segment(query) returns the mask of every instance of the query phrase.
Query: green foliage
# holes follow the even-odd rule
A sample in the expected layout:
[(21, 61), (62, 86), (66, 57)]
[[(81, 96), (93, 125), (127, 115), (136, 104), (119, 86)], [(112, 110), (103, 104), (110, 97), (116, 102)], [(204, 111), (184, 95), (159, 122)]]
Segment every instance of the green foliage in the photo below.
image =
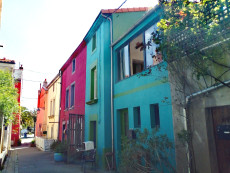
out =
[(52, 145), (51, 143), (50, 149), (56, 153), (63, 153), (67, 152), (68, 146), (66, 142), (56, 141), (54, 141)]
[(5, 119), (5, 123), (7, 124), (11, 121), (14, 120), (15, 114), (19, 112), (19, 107), (17, 99), (18, 95), (17, 93), (17, 89), (15, 88), (13, 78), (11, 73), (7, 71), (4, 71), (0, 70), (0, 114), (1, 118), (3, 115)]
[(180, 131), (177, 135), (180, 141), (184, 146), (188, 144), (191, 139), (191, 135), (188, 131), (183, 129), (183, 130)]
[(30, 111), (25, 107), (21, 107), (21, 124), (23, 128), (32, 127), (34, 126), (34, 116), (32, 111)]
[(35, 144), (35, 140), (33, 140), (32, 139), (31, 144)]
[(175, 172), (175, 169), (171, 159), (173, 159), (173, 143), (169, 140), (167, 136), (165, 135), (158, 134), (156, 130), (154, 130), (150, 132), (146, 129), (142, 132), (138, 130), (136, 132), (137, 139), (130, 139), (126, 137), (123, 137), (122, 140), (120, 158), (120, 164), (119, 171), (124, 173), (129, 172), (135, 173), (142, 172), (147, 172), (151, 173), (160, 172)]
[[(230, 40), (229, 42), (230, 32), (229, 6), (226, 0), (207, 1), (209, 0), (197, 1), (182, 0), (180, 1), (175, 0), (167, 1), (162, 0), (160, 3), (163, 9), (162, 19), (160, 21), (157, 25), (159, 29), (152, 34), (152, 40), (158, 44), (160, 39), (160, 44), (159, 48), (163, 55), (163, 59), (170, 65), (172, 66), (172, 62), (178, 63), (186, 63), (192, 71), (193, 75), (199, 80), (207, 76), (212, 78), (215, 83), (223, 83), (224, 78), (230, 70), (230, 65), (226, 63), (220, 63), (223, 59), (223, 54), (229, 54), (230, 48)], [(182, 72), (177, 67), (173, 67), (177, 74)], [(215, 69), (219, 69), (217, 74)]]

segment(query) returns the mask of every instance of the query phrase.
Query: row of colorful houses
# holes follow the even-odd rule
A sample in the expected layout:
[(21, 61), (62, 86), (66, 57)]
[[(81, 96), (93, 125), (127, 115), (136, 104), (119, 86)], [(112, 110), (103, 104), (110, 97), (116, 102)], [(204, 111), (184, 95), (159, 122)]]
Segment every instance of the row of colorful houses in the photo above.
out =
[[(63, 141), (68, 141), (69, 147), (69, 155), (73, 154), (76, 149), (82, 146), (82, 142), (87, 141), (94, 141), (95, 148), (97, 149), (97, 163), (99, 167), (106, 167), (106, 157), (108, 153), (113, 153), (115, 159), (113, 163), (119, 164), (119, 153), (121, 149), (121, 135), (126, 136), (134, 130), (147, 128), (149, 130), (158, 128), (160, 134), (166, 134), (170, 140), (174, 142), (175, 148), (175, 152), (171, 159), (173, 163), (179, 172), (187, 172), (188, 170), (186, 146), (181, 145), (177, 135), (181, 130), (186, 129), (185, 111), (183, 107), (179, 107), (177, 103), (181, 96), (178, 96), (176, 88), (172, 85), (174, 77), (166, 69), (167, 64), (162, 60), (162, 56), (155, 50), (158, 46), (153, 42), (148, 46), (144, 46), (150, 39), (152, 32), (158, 29), (156, 25), (160, 18), (162, 10), (159, 6), (152, 8), (129, 8), (101, 10), (83, 40), (61, 68), (55, 78), (48, 85), (46, 79), (38, 92), (38, 108), (39, 112), (37, 116), (36, 131), (36, 136), (42, 136)], [(198, 125), (199, 119), (197, 115), (198, 110), (194, 108), (197, 103), (192, 101), (199, 95), (199, 99), (207, 99), (202, 94), (206, 92), (204, 91), (194, 95), (186, 95), (194, 107), (189, 107), (190, 111), (197, 114), (193, 116), (194, 120), (195, 141), (193, 142), (195, 157), (199, 158), (199, 151), (206, 159), (196, 159), (196, 169), (202, 172), (210, 172), (216, 170), (218, 166), (213, 167), (214, 164), (218, 165), (218, 161), (209, 156), (213, 154), (213, 143), (208, 140), (210, 134), (215, 142), (213, 135), (209, 130), (215, 128), (213, 125), (207, 125), (207, 133), (202, 130), (208, 122), (204, 117), (209, 115), (202, 115), (202, 124)], [(209, 101), (209, 108), (218, 106), (222, 107), (230, 104), (226, 94), (221, 96), (225, 97), (221, 102), (215, 102)], [(218, 86), (219, 87), (209, 91), (224, 93), (222, 86)], [(200, 110), (207, 110), (205, 104), (200, 107)], [(198, 92), (201, 88), (197, 88), (194, 93)]]

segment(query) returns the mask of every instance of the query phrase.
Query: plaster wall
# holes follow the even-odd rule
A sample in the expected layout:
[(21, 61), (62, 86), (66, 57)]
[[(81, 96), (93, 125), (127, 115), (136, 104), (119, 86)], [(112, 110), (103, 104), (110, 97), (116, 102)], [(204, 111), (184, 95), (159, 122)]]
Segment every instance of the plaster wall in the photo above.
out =
[[(47, 137), (51, 139), (55, 139), (56, 140), (58, 136), (58, 126), (59, 120), (60, 96), (61, 80), (62, 79), (58, 76), (54, 83), (53, 82), (51, 86), (50, 84), (48, 90), (47, 107)], [(54, 111), (52, 114), (51, 111), (51, 104), (51, 100), (53, 105), (54, 104)], [(52, 136), (50, 135), (53, 134)], [(51, 131), (52, 129), (52, 133)]]
[[(74, 114), (85, 115), (85, 94), (86, 74), (86, 47), (83, 47), (76, 56), (75, 59), (75, 72), (72, 73), (72, 61), (68, 64), (66, 69), (62, 72), (61, 80), (62, 84), (61, 89), (61, 106), (59, 128), (59, 139), (61, 140), (62, 138), (63, 124), (66, 124), (66, 128), (69, 121), (69, 114)], [(71, 88), (71, 84), (75, 84), (75, 89), (74, 106), (70, 108), (66, 109), (65, 107), (66, 97), (66, 93), (67, 87), (69, 90), (69, 104), (70, 102)]]
[(90, 101), (91, 79), (91, 69), (96, 66), (97, 72), (97, 99), (98, 99), (97, 103), (91, 104), (85, 104), (85, 141), (90, 140), (90, 121), (96, 121), (97, 130), (96, 135), (97, 156), (99, 167), (103, 167), (105, 163), (105, 158), (104, 156), (105, 152), (111, 148), (111, 135), (110, 100), (110, 69), (111, 71), (110, 64), (110, 25), (108, 20), (103, 20), (99, 27), (95, 30), (96, 36), (96, 50), (92, 51), (92, 42), (91, 38), (87, 44), (87, 54), (86, 77), (86, 93), (85, 91), (86, 98), (86, 102)]
[(222, 87), (211, 92), (197, 97), (192, 98), (190, 103), (189, 112), (192, 117), (193, 121), (192, 120), (193, 141), (193, 145), (195, 157), (195, 163), (197, 172), (208, 172), (213, 173), (218, 172), (218, 167), (216, 158), (216, 153), (215, 142), (213, 134), (214, 133), (212, 125), (212, 115), (209, 109), (209, 108), (213, 107), (230, 105), (230, 89), (226, 87)]

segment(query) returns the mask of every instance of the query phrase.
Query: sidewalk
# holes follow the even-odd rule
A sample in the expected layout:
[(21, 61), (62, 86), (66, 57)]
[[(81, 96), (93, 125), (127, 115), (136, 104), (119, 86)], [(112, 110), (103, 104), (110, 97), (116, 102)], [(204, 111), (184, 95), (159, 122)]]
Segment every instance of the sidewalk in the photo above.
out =
[[(51, 152), (45, 152), (41, 151), (34, 147), (23, 146), (21, 147), (16, 147), (11, 150), (8, 157), (3, 170), (2, 173), (32, 173), (30, 172), (37, 173), (70, 173), (74, 172), (75, 173), (82, 173), (81, 166), (80, 164), (68, 164), (64, 162), (55, 162), (53, 158), (53, 153)], [(95, 171), (91, 169), (90, 165), (89, 167), (86, 168), (85, 172), (88, 173), (105, 173), (105, 171), (98, 170)]]

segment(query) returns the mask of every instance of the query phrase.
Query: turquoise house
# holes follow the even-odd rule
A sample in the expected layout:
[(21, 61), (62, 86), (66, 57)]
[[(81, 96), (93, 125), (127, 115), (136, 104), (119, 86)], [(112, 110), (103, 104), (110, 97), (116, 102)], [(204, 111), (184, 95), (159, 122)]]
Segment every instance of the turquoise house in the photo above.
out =
[[(101, 11), (86, 35), (84, 39), (86, 41), (87, 49), (86, 76), (86, 89), (85, 98), (86, 102), (85, 109), (85, 141), (94, 141), (94, 144), (97, 150), (97, 164), (101, 169), (106, 167), (105, 153), (111, 152), (112, 147), (111, 112), (111, 55), (112, 49), (111, 45), (113, 41), (118, 39), (122, 35), (141, 18), (148, 10), (148, 8), (130, 8), (128, 9), (117, 9), (101, 10)], [(112, 31), (116, 31), (114, 35)]]
[(161, 7), (157, 6), (146, 14), (130, 28), (117, 40), (113, 44), (113, 88), (114, 96), (113, 94), (114, 110), (114, 145), (117, 164), (119, 166), (119, 153), (121, 149), (121, 135), (127, 136), (131, 130), (138, 129), (142, 130), (146, 128), (150, 130), (158, 127), (161, 134), (166, 134), (174, 142), (173, 124), (171, 98), (170, 85), (168, 81), (168, 72), (166, 69), (166, 64), (162, 59), (161, 53), (155, 51), (158, 46), (152, 42), (149, 46), (144, 46), (150, 41), (151, 33), (157, 29), (156, 23), (160, 20)]

